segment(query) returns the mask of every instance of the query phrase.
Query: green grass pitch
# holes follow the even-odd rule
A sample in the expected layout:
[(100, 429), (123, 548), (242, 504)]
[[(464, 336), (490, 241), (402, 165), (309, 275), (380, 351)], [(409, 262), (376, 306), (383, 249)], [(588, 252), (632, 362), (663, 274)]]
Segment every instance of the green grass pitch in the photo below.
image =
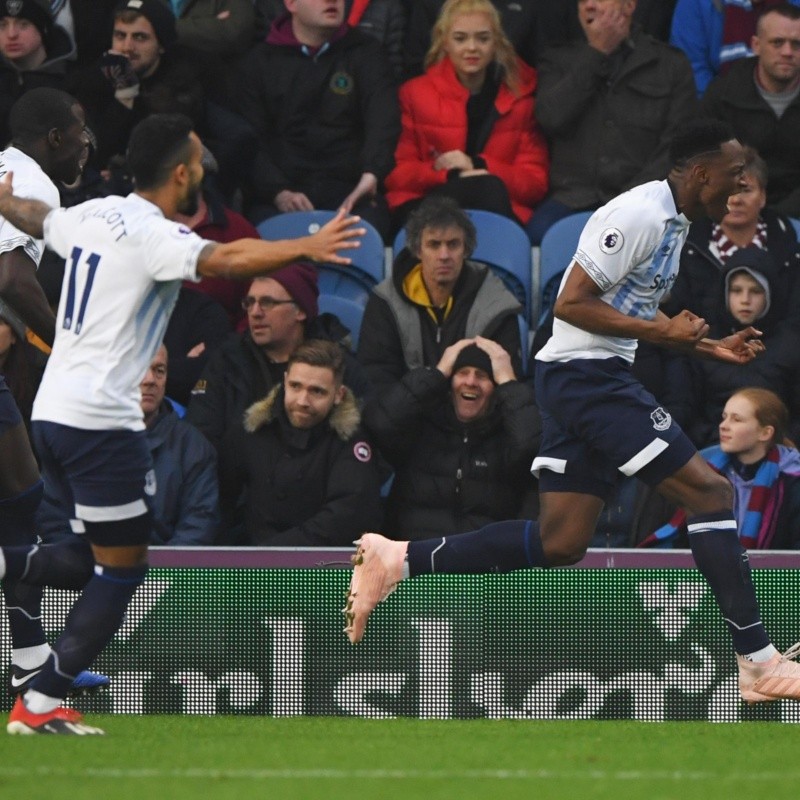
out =
[(694, 800), (753, 796), (775, 798), (795, 797), (800, 776), (800, 726), (772, 723), (645, 723), (622, 721), (454, 721), (398, 719), (377, 721), (337, 718), (299, 718), (123, 716), (92, 716), (88, 721), (106, 729), (106, 737), (0, 737), (0, 797), (24, 800), (136, 800), (233, 798), (387, 800), (492, 798), (538, 800), (583, 798), (633, 798)]

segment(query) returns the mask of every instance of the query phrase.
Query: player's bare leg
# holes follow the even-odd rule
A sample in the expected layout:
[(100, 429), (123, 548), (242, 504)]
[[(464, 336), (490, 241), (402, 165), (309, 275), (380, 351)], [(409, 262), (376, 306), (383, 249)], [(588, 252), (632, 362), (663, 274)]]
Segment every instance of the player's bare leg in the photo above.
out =
[(567, 566), (579, 562), (584, 556), (594, 534), (604, 503), (602, 499), (590, 494), (575, 492), (551, 492), (540, 492), (539, 530), (546, 566), (551, 567)]
[(404, 565), (408, 542), (392, 541), (376, 533), (365, 533), (357, 542), (357, 551), (351, 559), (354, 567), (345, 605), (343, 612), (345, 616), (345, 631), (351, 643), (358, 643), (363, 638), (369, 616), (373, 609), (392, 592), (403, 577)]
[(602, 500), (591, 495), (572, 493), (549, 493), (542, 496), (542, 535), (540, 540), (538, 523), (534, 521), (512, 520), (490, 524), (477, 531), (420, 541), (393, 541), (375, 533), (365, 533), (357, 543), (358, 548), (352, 559), (354, 568), (345, 606), (345, 631), (352, 644), (362, 640), (371, 611), (393, 591), (399, 581), (410, 574), (406, 558), (413, 552), (417, 566), (411, 574), (463, 574), (498, 573), (533, 567), (558, 566), (579, 561), (584, 555), (603, 505)]

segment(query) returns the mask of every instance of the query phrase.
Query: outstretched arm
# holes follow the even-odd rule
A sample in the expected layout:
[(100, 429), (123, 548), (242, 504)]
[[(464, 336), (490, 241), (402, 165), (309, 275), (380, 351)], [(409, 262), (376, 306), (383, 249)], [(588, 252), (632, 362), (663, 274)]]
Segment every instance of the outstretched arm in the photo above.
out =
[(274, 241), (266, 241), (255, 239), (242, 239), (224, 244), (209, 243), (202, 251), (198, 263), (197, 271), (200, 275), (239, 278), (254, 277), (279, 268), (296, 260), (306, 259), (322, 263), (350, 264), (351, 259), (339, 255), (338, 251), (360, 247), (358, 239), (366, 233), (365, 229), (354, 227), (361, 218), (349, 215), (341, 208), (337, 215), (312, 235), (294, 239)]

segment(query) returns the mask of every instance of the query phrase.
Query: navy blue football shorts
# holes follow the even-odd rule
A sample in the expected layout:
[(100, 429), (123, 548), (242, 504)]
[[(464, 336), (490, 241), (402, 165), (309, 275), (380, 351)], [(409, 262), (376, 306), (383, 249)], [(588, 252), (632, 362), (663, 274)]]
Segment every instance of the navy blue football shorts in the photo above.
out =
[[(155, 478), (152, 459), (144, 431), (112, 430), (84, 430), (51, 422), (35, 420), (32, 424), (34, 445), (41, 462), (46, 495), (71, 518), (73, 532), (86, 534), (91, 543), (106, 546), (148, 544), (151, 525), (124, 524), (150, 514), (145, 497), (155, 495)], [(103, 541), (95, 541), (95, 537), (102, 528)], [(100, 523), (100, 525), (84, 525), (84, 523)]]
[(541, 446), (531, 470), (539, 479), (540, 491), (587, 493), (608, 500), (613, 493), (620, 474), (634, 476), (654, 487), (686, 464), (697, 450), (669, 413), (635, 378), (625, 360), (615, 357), (606, 359), (576, 359), (565, 363), (535, 361), (535, 387), (543, 425)]
[(6, 431), (17, 426), (23, 422), (21, 415), (13, 396), (3, 376), (0, 374), (0, 435)]

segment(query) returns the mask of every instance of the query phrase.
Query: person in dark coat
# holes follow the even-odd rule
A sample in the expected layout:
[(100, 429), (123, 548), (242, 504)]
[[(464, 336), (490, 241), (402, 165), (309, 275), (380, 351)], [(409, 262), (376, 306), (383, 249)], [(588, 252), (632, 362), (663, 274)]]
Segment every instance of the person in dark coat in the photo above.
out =
[(541, 422), (532, 387), (516, 379), (509, 356), (496, 342), (479, 337), (460, 341), (448, 347), (435, 368), (419, 367), (411, 371), (365, 410), (364, 423), (381, 452), (395, 470), (388, 500), (383, 533), (391, 538), (418, 539), (464, 532), (499, 520), (519, 517), (525, 492), (534, 485), (529, 469), (539, 446)]
[(229, 318), (220, 304), (207, 294), (182, 286), (164, 336), (164, 343), (170, 354), (170, 365), (167, 382), (167, 396), (186, 408), (191, 398), (191, 393), (215, 349), (223, 343), (231, 332)]
[(0, 147), (5, 147), (9, 140), (8, 116), (13, 103), (26, 92), (36, 87), (67, 88), (67, 76), (70, 59), (74, 57), (75, 48), (66, 31), (54, 23), (47, 0), (1, 0), (0, 5)]
[[(405, 34), (408, 13), (403, 0), (345, 0), (344, 6), (347, 23), (351, 27), (356, 27), (380, 42), (392, 67), (393, 73), (398, 82), (403, 78), (405, 51)], [(263, 37), (273, 21), (285, 14), (286, 9), (283, 0), (255, 0), (255, 8), (257, 19), (257, 27), (263, 30)]]
[(242, 491), (246, 489), (244, 535), (239, 544), (271, 546), (348, 546), (362, 532), (380, 526), (382, 511), (380, 500), (381, 475), (373, 449), (360, 428), (360, 413), (353, 393), (343, 384), (344, 360), (341, 348), (334, 341), (310, 340), (300, 345), (291, 357), (283, 381), (247, 410), (244, 421), (230, 431), (220, 455), (223, 504), (229, 509), (235, 505)]
[(137, 123), (155, 112), (178, 112), (187, 114), (208, 145), (209, 138), (206, 134), (206, 99), (202, 77), (202, 68), (194, 55), (176, 45), (177, 37), (175, 18), (170, 8), (159, 0), (121, 0), (117, 4), (109, 31), (109, 49), (96, 63), (74, 71), (67, 88), (84, 106), (89, 124), (97, 139), (97, 150), (93, 157), (93, 164), (100, 170), (111, 168), (120, 174), (120, 180), (129, 180), (122, 164), (131, 132)]
[(238, 110), (257, 133), (258, 151), (252, 177), (253, 200), (248, 216), (256, 222), (280, 212), (344, 208), (363, 217), (386, 238), (389, 225), (388, 211), (380, 186), (393, 165), (393, 156), (400, 129), (400, 115), (393, 75), (382, 45), (369, 35), (348, 27), (344, 20), (344, 0), (314, 6), (290, 0), (285, 4), (290, 13), (274, 21), (265, 42), (256, 45), (243, 60)]
[(217, 478), (217, 462), (215, 450), (194, 427), (179, 418), (165, 392), (168, 376), (168, 355), (166, 347), (162, 345), (157, 352), (141, 384), (142, 404), (148, 446), (152, 456), (155, 476), (155, 492), (150, 499), (153, 515), (153, 530), (150, 544), (176, 546), (216, 545), (220, 530), (219, 488)]
[[(800, 62), (795, 44), (800, 38), (800, 7), (784, 4), (766, 10), (758, 21), (756, 34), (752, 40), (755, 57), (733, 61), (726, 73), (717, 77), (709, 84), (701, 102), (702, 111), (709, 116), (729, 123), (740, 141), (755, 148), (768, 164), (770, 177), (767, 201), (772, 208), (790, 216), (800, 217), (800, 161), (797, 142), (800, 135)], [(775, 42), (783, 43), (776, 47)]]
[(696, 91), (690, 63), (682, 52), (644, 33), (633, 22), (635, 0), (614, 0), (610, 2), (578, 3), (578, 14), (584, 34), (569, 43), (547, 49), (538, 62), (537, 120), (551, 144), (550, 195), (535, 210), (527, 228), (533, 245), (540, 244), (542, 236), (555, 221), (577, 211), (595, 209), (622, 192), (649, 181), (663, 179), (668, 171), (668, 144), (673, 135), (697, 113)]

